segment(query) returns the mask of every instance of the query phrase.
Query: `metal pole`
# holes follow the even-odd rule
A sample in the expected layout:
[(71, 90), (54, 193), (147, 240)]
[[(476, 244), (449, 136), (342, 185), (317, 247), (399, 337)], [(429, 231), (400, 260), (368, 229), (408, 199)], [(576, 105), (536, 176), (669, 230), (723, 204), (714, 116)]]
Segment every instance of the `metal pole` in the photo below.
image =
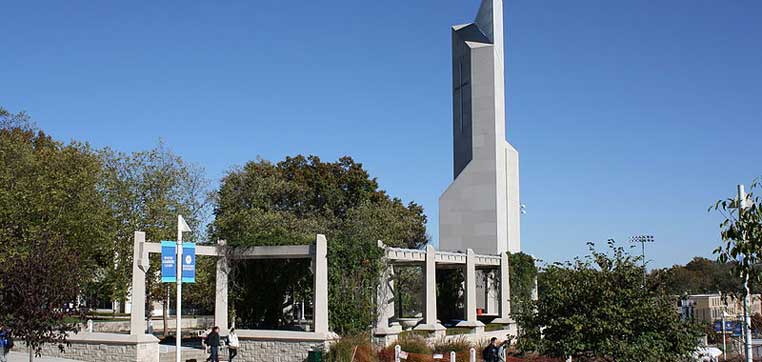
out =
[(642, 253), (641, 255), (643, 264), (643, 282), (642, 287), (645, 288), (647, 283), (647, 261), (645, 255), (645, 243), (650, 242), (654, 242), (654, 237), (651, 235), (639, 235), (630, 237), (630, 242), (641, 243), (641, 247)]
[(752, 342), (750, 330), (751, 320), (748, 310), (750, 303), (750, 293), (748, 279), (750, 278), (746, 274), (744, 282), (744, 300), (743, 304), (744, 322), (743, 327), (745, 348), (746, 358), (746, 362), (753, 362)]
[[(749, 276), (746, 271), (744, 274), (744, 290), (743, 311), (744, 317), (743, 332), (744, 332), (745, 358), (746, 362), (753, 362), (751, 334), (749, 330), (751, 323), (751, 319), (748, 310), (750, 302)], [(743, 211), (746, 206), (746, 197), (744, 189), (744, 185), (738, 185), (738, 222), (742, 222)], [(746, 242), (745, 237), (742, 230), (742, 242)]]
[(646, 268), (645, 249), (645, 239), (641, 239), (642, 250), (643, 266), (643, 285), (644, 289), (646, 287), (647, 277)]
[(723, 360), (726, 361), (727, 361), (726, 352), (727, 347), (726, 344), (726, 338), (725, 319), (725, 311), (723, 311), (722, 316), (722, 325), (723, 345)]
[(177, 236), (176, 253), (177, 257), (175, 262), (176, 262), (176, 304), (176, 362), (181, 362), (181, 340), (182, 336), (181, 327), (182, 283), (182, 234), (181, 217), (179, 214), (178, 217)]

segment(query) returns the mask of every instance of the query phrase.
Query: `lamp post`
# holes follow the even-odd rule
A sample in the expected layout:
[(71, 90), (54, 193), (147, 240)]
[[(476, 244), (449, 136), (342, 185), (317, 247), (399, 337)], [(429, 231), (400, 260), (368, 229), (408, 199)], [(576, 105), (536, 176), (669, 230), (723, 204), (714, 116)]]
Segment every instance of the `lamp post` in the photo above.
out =
[(653, 243), (655, 238), (651, 235), (637, 235), (630, 238), (630, 242), (635, 243), (641, 243), (642, 248), (643, 270), (643, 286), (645, 289), (646, 283), (646, 279), (647, 275), (646, 270), (645, 245), (647, 243)]
[[(749, 310), (751, 302), (750, 298), (749, 277), (749, 273), (744, 273), (744, 288), (743, 311), (743, 325), (745, 358), (746, 362), (752, 362), (753, 358), (752, 345), (752, 341), (750, 332), (751, 320)], [(744, 185), (737, 185), (737, 199), (738, 221), (742, 223), (744, 210), (745, 209), (750, 207), (748, 197), (745, 191)], [(741, 238), (741, 242), (747, 242), (745, 233), (742, 232)]]
[(723, 346), (723, 360), (727, 362), (727, 357), (726, 352), (727, 348), (726, 341), (726, 332), (725, 325), (727, 316), (728, 316), (725, 310), (723, 310), (722, 315), (722, 321), (721, 319), (722, 324), (722, 328)]

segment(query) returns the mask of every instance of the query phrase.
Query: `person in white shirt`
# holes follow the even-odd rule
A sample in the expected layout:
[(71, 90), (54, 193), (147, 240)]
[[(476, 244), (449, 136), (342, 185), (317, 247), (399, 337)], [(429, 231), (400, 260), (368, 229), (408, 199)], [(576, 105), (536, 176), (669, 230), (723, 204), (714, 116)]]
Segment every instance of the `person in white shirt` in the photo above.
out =
[(232, 362), (234, 357), (238, 354), (238, 349), (240, 346), (239, 340), (237, 335), (235, 332), (235, 328), (231, 328), (228, 336), (227, 337), (227, 343), (229, 351), (229, 362)]
[(506, 351), (509, 346), (510, 342), (511, 341), (507, 339), (503, 341), (498, 349), (498, 361), (501, 362), (506, 362), (507, 360), (506, 355)]

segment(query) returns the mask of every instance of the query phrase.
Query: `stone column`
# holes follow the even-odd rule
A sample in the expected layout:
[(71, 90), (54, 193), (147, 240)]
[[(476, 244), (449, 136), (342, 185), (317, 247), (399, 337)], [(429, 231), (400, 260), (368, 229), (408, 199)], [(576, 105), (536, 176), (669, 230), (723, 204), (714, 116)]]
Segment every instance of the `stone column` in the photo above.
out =
[(223, 255), (218, 258), (216, 265), (216, 282), (215, 286), (216, 294), (214, 315), (215, 317), (215, 325), (219, 327), (221, 336), (227, 335), (229, 331), (229, 324), (228, 317), (229, 313), (228, 308), (228, 273), (229, 271), (226, 257)]
[(316, 238), (315, 253), (313, 258), (314, 294), (314, 318), (314, 331), (318, 333), (327, 335), (329, 331), (328, 326), (328, 281), (327, 258), (327, 241), (324, 235), (318, 234)]
[[(377, 307), (377, 319), (374, 331), (375, 335), (381, 336), (397, 334), (401, 331), (400, 325), (390, 326), (390, 319), (394, 317), (395, 298), (393, 277), (394, 275), (393, 265), (384, 257), (382, 261), (384, 269), (381, 273), (376, 297)], [(378, 247), (384, 250), (385, 246), (382, 241), (378, 241)]]
[(436, 293), (436, 252), (432, 245), (428, 244), (426, 247), (426, 256), (424, 272), (425, 310), (423, 323), (418, 325), (413, 329), (433, 332), (437, 335), (444, 335), (445, 327), (438, 323), (437, 318)]
[(499, 312), (499, 317), (492, 322), (494, 323), (511, 324), (513, 321), (510, 315), (511, 312), (510, 307), (510, 293), (509, 258), (508, 253), (501, 253), (500, 276), (500, 289)]
[(476, 306), (476, 257), (474, 252), (470, 247), (467, 251), (465, 273), (464, 317), (464, 321), (458, 323), (458, 327), (476, 328), (476, 333), (482, 333), (484, 330), (484, 324), (477, 319)]
[(135, 231), (134, 236), (132, 277), (131, 296), (132, 305), (131, 314), (130, 335), (143, 335), (146, 331), (145, 308), (145, 298), (146, 278), (145, 274), (149, 265), (148, 254), (144, 247), (145, 241), (145, 232)]
[(394, 275), (393, 266), (384, 258), (385, 268), (381, 274), (377, 291), (377, 319), (375, 327), (373, 331), (377, 343), (385, 347), (395, 342), (402, 329), (400, 323), (390, 323), (390, 319), (394, 317), (395, 301), (394, 284), (393, 277)]

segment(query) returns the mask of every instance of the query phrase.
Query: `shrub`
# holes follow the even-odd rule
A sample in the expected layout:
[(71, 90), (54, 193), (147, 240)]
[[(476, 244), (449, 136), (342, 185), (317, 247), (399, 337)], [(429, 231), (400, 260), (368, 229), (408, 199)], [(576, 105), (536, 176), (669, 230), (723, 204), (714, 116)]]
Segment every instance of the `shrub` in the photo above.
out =
[(378, 357), (376, 353), (375, 348), (371, 342), (370, 337), (366, 334), (359, 334), (361, 335), (347, 336), (343, 337), (339, 340), (333, 343), (327, 356), (326, 362), (378, 362)]
[(439, 353), (448, 354), (452, 351), (455, 351), (457, 354), (466, 353), (475, 345), (465, 337), (458, 337), (456, 338), (441, 338), (435, 341), (433, 351), (435, 353)]
[(427, 343), (426, 339), (418, 335), (412, 334), (410, 335), (400, 336), (398, 342), (401, 347), (403, 351), (411, 353), (422, 354), (431, 354), (432, 352)]

